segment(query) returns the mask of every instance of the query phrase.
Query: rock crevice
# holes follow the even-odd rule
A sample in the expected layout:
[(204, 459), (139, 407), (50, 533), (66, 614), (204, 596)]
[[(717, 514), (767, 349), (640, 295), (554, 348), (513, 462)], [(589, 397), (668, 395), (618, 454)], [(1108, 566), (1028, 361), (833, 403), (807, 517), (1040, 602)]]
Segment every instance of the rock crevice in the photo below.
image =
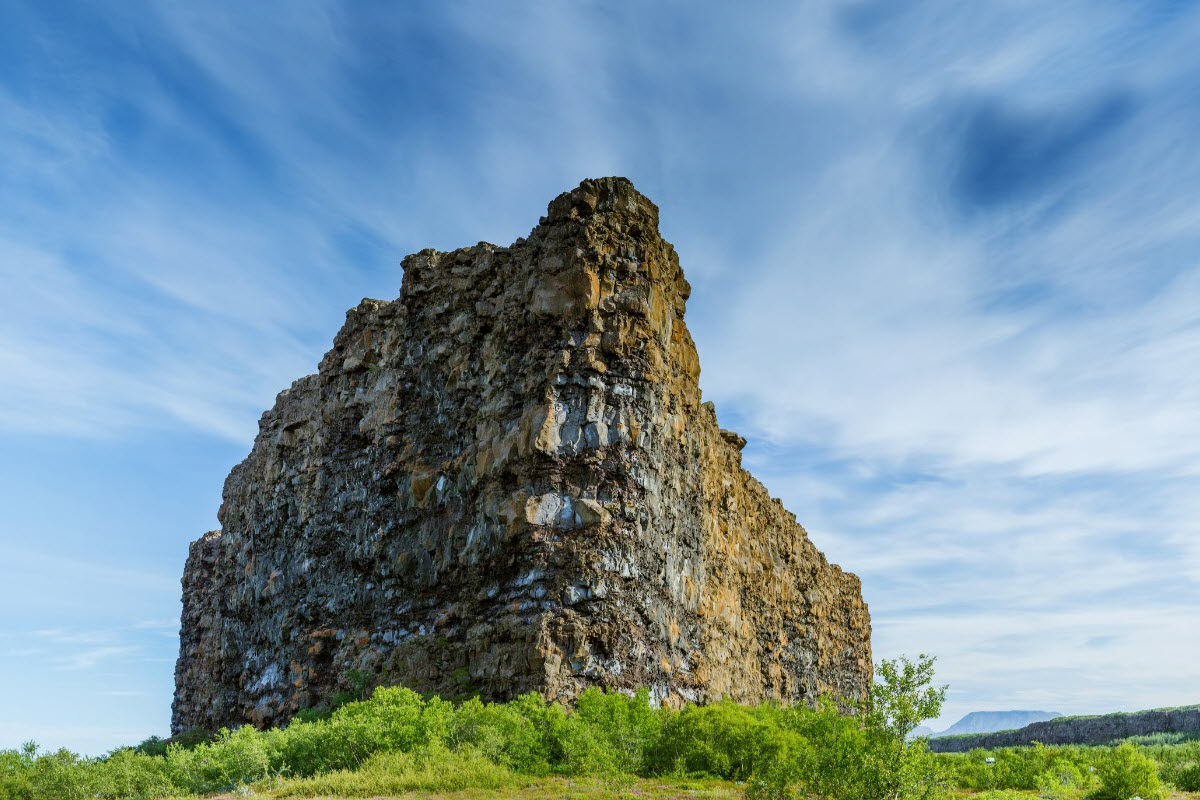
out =
[(741, 465), (742, 437), (718, 427), (714, 406), (700, 401), (698, 356), (683, 319), (689, 289), (674, 249), (658, 235), (658, 209), (622, 177), (590, 180), (556, 198), (529, 237), (504, 248), (485, 243), (447, 253), (427, 249), (405, 258), (401, 294), (395, 301), (365, 300), (351, 312), (316, 374), (297, 380), (262, 418), (252, 452), (226, 479), (218, 531), (193, 543), (185, 570), (183, 620), (172, 729), (280, 723), (302, 708), (321, 705), (355, 676), (453, 696), (473, 692), (499, 700), (532, 690), (565, 700), (592, 684), (626, 691), (647, 687), (657, 702), (815, 698), (820, 692), (862, 698), (871, 677), (870, 623), (857, 578), (828, 563), (789, 513)]

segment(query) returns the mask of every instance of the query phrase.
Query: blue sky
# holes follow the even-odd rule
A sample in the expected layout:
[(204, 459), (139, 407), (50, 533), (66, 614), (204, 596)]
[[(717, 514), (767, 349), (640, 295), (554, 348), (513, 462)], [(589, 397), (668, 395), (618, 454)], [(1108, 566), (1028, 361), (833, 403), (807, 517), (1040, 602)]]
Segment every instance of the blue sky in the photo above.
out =
[(877, 657), (931, 651), (951, 688), (945, 722), (972, 710), (1035, 708), (1078, 713), (1200, 702), (1200, 268), (1200, 48), (1200, 14), (1187, 2), (812, 2), (803, 4), (589, 3), (7, 3), (0, 32), (0, 628), (0, 748), (31, 740), (93, 752), (167, 731), (185, 546), (215, 523), (223, 476), (248, 450), (260, 414), (293, 379), (313, 370), (349, 308), (364, 296), (394, 298), (405, 253), (524, 236), (554, 195), (591, 176), (624, 174), (661, 206), (663, 234), (676, 245), (693, 288), (688, 320), (701, 352), (703, 388), (723, 423), (748, 436), (747, 462), (832, 559), (861, 576), (874, 619)]

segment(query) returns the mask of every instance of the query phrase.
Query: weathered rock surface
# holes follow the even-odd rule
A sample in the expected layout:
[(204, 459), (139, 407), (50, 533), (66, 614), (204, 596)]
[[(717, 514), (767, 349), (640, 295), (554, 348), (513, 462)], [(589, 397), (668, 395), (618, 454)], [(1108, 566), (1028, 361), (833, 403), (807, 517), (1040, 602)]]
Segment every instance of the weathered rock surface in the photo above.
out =
[(403, 286), (397, 301), (365, 300), (352, 311), (317, 373), (294, 382), (263, 417), (252, 452), (227, 478), (219, 518), (223, 528), (194, 542), (185, 570), (183, 620), (172, 729), (283, 722), (299, 708), (319, 705), (356, 675), (451, 696), (477, 690), (488, 698), (508, 698), (531, 690), (566, 699), (591, 684), (626, 690), (648, 687), (658, 702), (813, 698), (822, 692), (861, 698), (871, 681), (870, 623), (857, 578), (828, 563), (790, 513), (741, 467), (742, 437), (719, 428), (712, 404), (700, 402), (698, 356), (682, 317), (690, 290), (673, 249), (658, 233), (658, 209), (623, 178), (590, 180), (556, 198), (529, 237), (505, 248), (483, 243), (448, 253), (426, 250), (405, 258)]
[(1089, 716), (1067, 717), (1032, 723), (1020, 729), (982, 734), (950, 736), (930, 739), (930, 749), (936, 752), (967, 752), (973, 749), (1024, 746), (1037, 742), (1047, 745), (1105, 745), (1131, 737), (1163, 733), (1200, 734), (1200, 705), (1180, 708)]

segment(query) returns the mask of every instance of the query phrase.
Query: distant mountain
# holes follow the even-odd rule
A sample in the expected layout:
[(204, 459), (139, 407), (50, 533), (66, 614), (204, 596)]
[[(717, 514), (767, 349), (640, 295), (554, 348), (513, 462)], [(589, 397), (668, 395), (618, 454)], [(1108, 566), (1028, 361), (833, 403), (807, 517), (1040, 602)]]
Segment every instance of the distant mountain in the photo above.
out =
[(918, 738), (927, 738), (937, 735), (930, 727), (923, 725), (916, 727), (909, 735), (908, 738), (910, 740)]
[(980, 734), (1019, 729), (1031, 723), (1045, 721), (1062, 717), (1062, 713), (1054, 712), (1023, 710), (1012, 711), (990, 711), (969, 713), (945, 731), (931, 735), (935, 737), (969, 734)]

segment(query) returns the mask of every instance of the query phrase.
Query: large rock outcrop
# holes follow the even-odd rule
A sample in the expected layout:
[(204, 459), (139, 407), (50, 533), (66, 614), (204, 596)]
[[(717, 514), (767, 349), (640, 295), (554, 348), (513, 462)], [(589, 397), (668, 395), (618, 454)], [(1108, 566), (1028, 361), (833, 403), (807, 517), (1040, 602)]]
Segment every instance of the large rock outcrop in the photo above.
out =
[(317, 373), (297, 380), (263, 417), (251, 454), (227, 478), (219, 518), (223, 528), (194, 542), (184, 573), (183, 620), (172, 729), (279, 723), (301, 708), (319, 705), (351, 680), (404, 684), (423, 691), (505, 698), (532, 690), (566, 699), (590, 684), (626, 690), (648, 687), (657, 702), (812, 698), (826, 692), (849, 698), (863, 697), (871, 678), (870, 623), (857, 578), (828, 563), (790, 513), (741, 467), (742, 437), (719, 428), (712, 404), (700, 402), (698, 356), (682, 317), (690, 290), (672, 247), (658, 235), (658, 209), (623, 178), (592, 179), (555, 199), (531, 235), (507, 248), (484, 243), (447, 253), (427, 250), (405, 258), (403, 285), (397, 301), (365, 300), (352, 311)]

